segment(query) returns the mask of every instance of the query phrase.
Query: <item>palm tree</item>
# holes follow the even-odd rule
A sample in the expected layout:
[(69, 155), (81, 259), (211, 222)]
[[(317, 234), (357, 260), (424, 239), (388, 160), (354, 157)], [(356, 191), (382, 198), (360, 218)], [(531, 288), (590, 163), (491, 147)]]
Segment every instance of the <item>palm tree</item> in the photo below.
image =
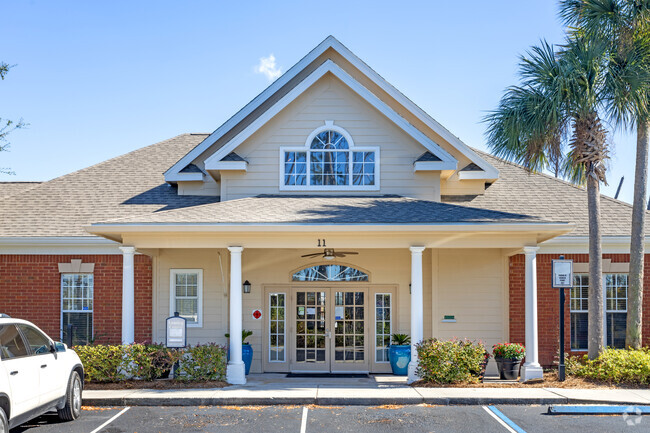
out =
[(568, 25), (572, 26), (586, 38), (608, 44), (611, 57), (612, 74), (618, 82), (618, 88), (608, 99), (608, 108), (615, 123), (637, 127), (637, 142), (635, 177), (630, 252), (630, 267), (627, 311), (626, 346), (638, 348), (642, 345), (642, 316), (645, 222), (647, 199), (648, 155), (650, 134), (649, 97), (648, 87), (650, 83), (646, 68), (645, 75), (617, 73), (619, 68), (626, 69), (626, 62), (649, 63), (647, 58), (650, 24), (650, 2), (646, 0), (560, 0), (560, 15)]
[(553, 161), (562, 161), (566, 176), (579, 183), (586, 184), (588, 194), (590, 274), (589, 283), (589, 358), (595, 359), (603, 350), (603, 315), (602, 262), (600, 216), (600, 183), (605, 181), (605, 162), (608, 158), (607, 141), (607, 132), (601, 121), (601, 113), (607, 80), (607, 51), (604, 46), (587, 39), (574, 36), (567, 40), (566, 45), (557, 50), (546, 42), (532, 48), (520, 63), (521, 85), (510, 87), (502, 98), (497, 109), (486, 116), (488, 145), (496, 155), (519, 163), (533, 171), (552, 169)]

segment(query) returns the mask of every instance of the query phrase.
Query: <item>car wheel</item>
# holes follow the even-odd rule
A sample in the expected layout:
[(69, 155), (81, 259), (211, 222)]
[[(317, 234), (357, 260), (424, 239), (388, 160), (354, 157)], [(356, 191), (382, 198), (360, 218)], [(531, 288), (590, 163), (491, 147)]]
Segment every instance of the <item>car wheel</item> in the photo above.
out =
[(7, 417), (3, 409), (1, 407), (0, 410), (0, 433), (8, 433), (9, 429)]
[(65, 421), (71, 421), (77, 419), (81, 414), (82, 392), (82, 384), (78, 373), (75, 370), (70, 376), (65, 399), (65, 405), (63, 409), (58, 410), (58, 414), (59, 418)]

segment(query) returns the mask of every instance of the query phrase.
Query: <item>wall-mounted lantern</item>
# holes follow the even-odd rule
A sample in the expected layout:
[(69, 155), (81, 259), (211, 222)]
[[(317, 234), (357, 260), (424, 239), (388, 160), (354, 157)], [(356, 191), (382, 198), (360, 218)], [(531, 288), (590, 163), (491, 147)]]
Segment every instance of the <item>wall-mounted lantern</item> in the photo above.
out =
[(246, 281), (243, 284), (243, 293), (247, 294), (251, 292), (251, 284), (248, 280), (244, 280)]

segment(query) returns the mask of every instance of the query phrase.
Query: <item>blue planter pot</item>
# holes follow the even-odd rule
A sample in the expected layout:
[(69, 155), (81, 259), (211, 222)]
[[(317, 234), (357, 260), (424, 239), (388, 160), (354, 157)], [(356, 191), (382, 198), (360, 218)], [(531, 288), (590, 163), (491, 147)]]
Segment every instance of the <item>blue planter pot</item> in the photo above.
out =
[[(245, 365), (245, 373), (247, 376), (250, 372), (253, 356), (253, 347), (249, 344), (243, 344), (242, 349), (242, 359)], [(228, 347), (227, 357), (229, 362), (230, 358), (230, 351)]]
[(411, 359), (411, 345), (391, 345), (389, 349), (389, 358), (393, 374), (398, 375), (408, 375), (408, 365)]

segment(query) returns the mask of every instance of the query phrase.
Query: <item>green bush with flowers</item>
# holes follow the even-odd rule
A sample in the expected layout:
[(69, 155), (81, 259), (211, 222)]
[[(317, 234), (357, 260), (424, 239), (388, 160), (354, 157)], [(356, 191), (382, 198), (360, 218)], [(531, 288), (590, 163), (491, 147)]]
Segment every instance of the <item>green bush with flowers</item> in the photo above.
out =
[(417, 375), (427, 382), (442, 384), (467, 383), (475, 383), (480, 382), (485, 371), (485, 367), (490, 356), (482, 342), (455, 339), (447, 341), (428, 339), (416, 345), (418, 356), (418, 362)]
[(493, 354), (494, 358), (511, 359), (515, 359), (520, 360), (524, 358), (526, 354), (525, 348), (523, 345), (515, 343), (509, 343), (500, 343), (493, 345)]
[(179, 361), (179, 380), (188, 381), (224, 380), (226, 367), (226, 349), (222, 346), (211, 344), (192, 346), (182, 349), (171, 349), (159, 344), (136, 344), (127, 345), (86, 345), (74, 346), (73, 350), (78, 354), (84, 367), (86, 382), (118, 382), (126, 380), (142, 380), (149, 381), (162, 377), (171, 370), (172, 366)]

